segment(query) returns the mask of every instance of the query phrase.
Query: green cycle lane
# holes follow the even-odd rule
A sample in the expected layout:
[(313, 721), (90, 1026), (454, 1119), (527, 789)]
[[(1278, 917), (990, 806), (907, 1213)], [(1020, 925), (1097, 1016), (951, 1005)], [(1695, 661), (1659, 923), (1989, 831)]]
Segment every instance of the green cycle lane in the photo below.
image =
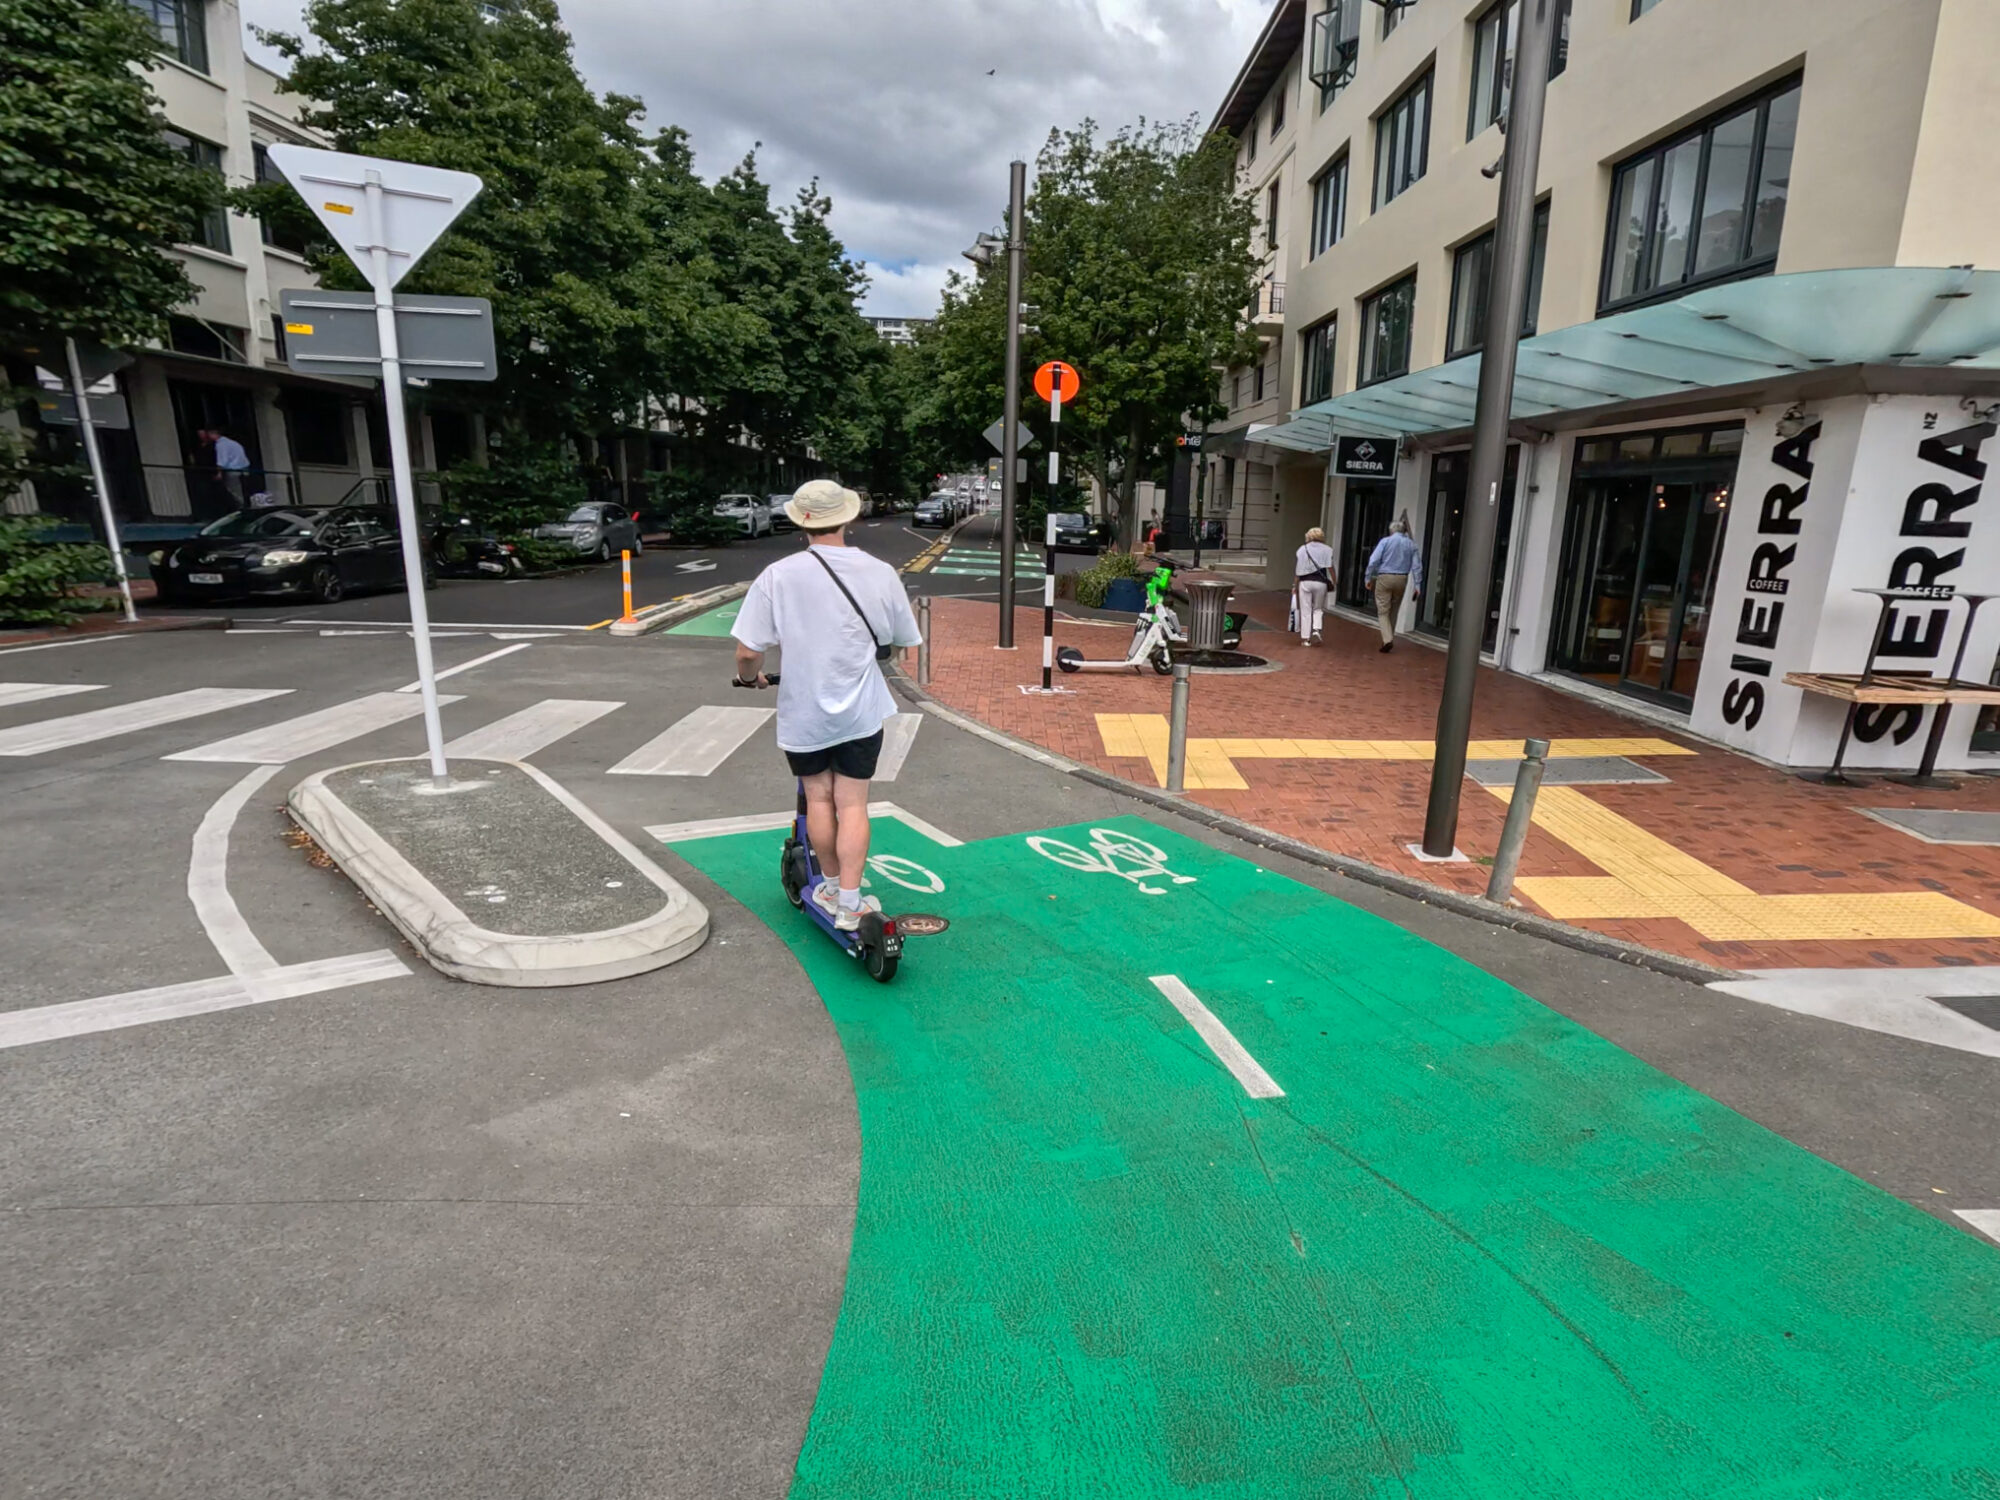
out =
[[(1421, 1497), (1992, 1500), (2000, 1485), (2000, 1254), (1766, 1131), (1452, 955), (1327, 895), (1135, 817), (948, 848), (878, 818), (870, 884), (889, 909), (946, 915), (948, 932), (910, 940), (894, 983), (877, 985), (786, 903), (778, 882), (780, 832), (736, 834), (672, 846), (771, 926), (797, 955), (835, 1020), (858, 1096), (863, 1170), (845, 1298), (791, 1493), (794, 1500), (902, 1497)], [(1228, 1034), (1197, 1030), (1154, 979), (1176, 977)], [(1242, 1050), (1281, 1095), (1260, 1098), (1220, 1061), (1232, 1037)]]
[(729, 637), (743, 602), (738, 598), (668, 628), (664, 633), (670, 635), (706, 637)]

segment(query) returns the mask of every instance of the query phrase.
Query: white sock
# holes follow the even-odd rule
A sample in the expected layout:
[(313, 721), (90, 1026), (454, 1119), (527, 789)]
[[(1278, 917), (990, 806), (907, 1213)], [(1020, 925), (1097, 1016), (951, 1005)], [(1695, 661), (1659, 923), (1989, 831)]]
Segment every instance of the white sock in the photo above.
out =
[(843, 886), (838, 889), (838, 899), (841, 909), (848, 911), (857, 911), (861, 909), (861, 900), (858, 888), (850, 889)]

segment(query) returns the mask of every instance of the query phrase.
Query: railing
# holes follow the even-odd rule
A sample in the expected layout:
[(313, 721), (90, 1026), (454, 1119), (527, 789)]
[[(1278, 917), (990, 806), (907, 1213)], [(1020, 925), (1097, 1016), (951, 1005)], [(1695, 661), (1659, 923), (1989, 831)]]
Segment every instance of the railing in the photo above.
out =
[(298, 492), (292, 472), (259, 468), (226, 470), (203, 466), (145, 464), (140, 466), (143, 494), (136, 497), (120, 496), (124, 513), (159, 521), (192, 520), (201, 523), (249, 505), (284, 505), (296, 503)]

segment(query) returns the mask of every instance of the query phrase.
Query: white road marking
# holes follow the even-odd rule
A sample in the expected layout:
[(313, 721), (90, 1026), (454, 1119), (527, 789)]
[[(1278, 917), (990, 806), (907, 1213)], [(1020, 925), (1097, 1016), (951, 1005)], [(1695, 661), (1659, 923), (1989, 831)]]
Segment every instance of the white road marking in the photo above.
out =
[(101, 685), (25, 683), (0, 682), (0, 707), (8, 707), (57, 697), (102, 690)]
[[(444, 680), (492, 661), (531, 648), (529, 643), (522, 642), (495, 650), (484, 655), (434, 673), (434, 680)], [(396, 691), (404, 693), (417, 693), (422, 685), (420, 680), (409, 683)]]
[[(422, 702), (420, 696), (382, 691), (249, 732), (163, 757), (167, 760), (253, 764), (280, 764), (299, 759), (421, 714)], [(440, 695), (440, 704), (461, 701), (457, 695)]]
[[(740, 833), (781, 829), (790, 825), (795, 815), (791, 812), (776, 812), (648, 826), (644, 831), (651, 837), (668, 844)], [(893, 818), (941, 847), (960, 847), (964, 842), (924, 819), (889, 801), (872, 801), (868, 804), (869, 818)]]
[(244, 705), (289, 693), (289, 689), (239, 689), (199, 688), (0, 731), (0, 756), (24, 756), (40, 754), (135, 732)]
[(887, 782), (896, 780), (910, 752), (923, 717), (920, 713), (899, 713), (891, 716), (884, 726), (884, 742), (878, 761), (875, 781)]
[(624, 705), (621, 701), (546, 699), (449, 742), (444, 748), (448, 757), (522, 760)]
[[(584, 632), (593, 628), (583, 625), (534, 622), (464, 622), (432, 621), (433, 630), (487, 631), (494, 630), (528, 630), (554, 632)], [(408, 621), (367, 621), (301, 617), (287, 620), (287, 624), (314, 625), (365, 626), (376, 632), (409, 632), (412, 627)]]
[(107, 634), (78, 640), (47, 642), (0, 649), (0, 655), (18, 654), (24, 652), (63, 648), (101, 643), (106, 641), (127, 640), (134, 638), (131, 634)]
[(1177, 976), (1153, 976), (1150, 981), (1189, 1023), (1220, 1061), (1252, 1098), (1283, 1098), (1284, 1092), (1220, 1022)]
[(641, 775), (708, 776), (776, 714), (771, 708), (708, 706), (696, 709), (611, 768), (608, 774)]
[(1988, 1209), (1984, 1210), (1954, 1210), (1955, 1214), (1983, 1234), (2000, 1243), (2000, 1209)]
[(1970, 966), (1927, 970), (1802, 969), (1749, 971), (1743, 979), (1713, 983), (1710, 988), (1772, 1007), (1988, 1057), (2000, 1057), (2000, 1033), (1938, 1002), (1939, 997), (2000, 995), (2000, 966)]
[[(396, 636), (411, 638), (415, 633), (406, 626), (398, 629), (378, 630), (351, 628), (322, 629), (318, 632), (321, 637), (347, 637), (381, 639)], [(477, 633), (468, 631), (431, 631), (432, 640), (466, 638)]]
[(0, 1013), (0, 1048), (16, 1047), (324, 992), (409, 975), (410, 969), (391, 952), (384, 950), (281, 967), (253, 975), (237, 975), (122, 993), (92, 999)]
[(265, 765), (248, 773), (208, 810), (194, 836), (187, 881), (188, 896), (207, 935), (231, 974), (242, 975), (279, 969), (279, 963), (254, 935), (227, 888), (227, 860), (230, 835), (237, 816), (251, 797), (281, 770), (279, 765)]
[(556, 632), (549, 630), (517, 631), (496, 631), (489, 632), (494, 640), (527, 640), (556, 638)]

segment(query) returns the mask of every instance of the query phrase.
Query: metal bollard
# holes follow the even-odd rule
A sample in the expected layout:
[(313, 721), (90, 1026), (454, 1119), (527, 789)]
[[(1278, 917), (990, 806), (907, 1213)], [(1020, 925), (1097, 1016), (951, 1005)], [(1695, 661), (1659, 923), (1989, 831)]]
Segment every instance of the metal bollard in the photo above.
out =
[(928, 687), (931, 680), (931, 596), (919, 596), (915, 602), (915, 611), (921, 639), (917, 649), (917, 678), (919, 686)]
[(1543, 780), (1550, 741), (1530, 738), (1524, 745), (1524, 758), (1518, 770), (1514, 789), (1487, 889), (1487, 900), (1503, 904), (1511, 895), (1538, 793)]
[(1172, 686), (1167, 774), (1167, 791), (1184, 792), (1188, 707), (1191, 669), (1187, 663), (1174, 663), (1172, 671)]

